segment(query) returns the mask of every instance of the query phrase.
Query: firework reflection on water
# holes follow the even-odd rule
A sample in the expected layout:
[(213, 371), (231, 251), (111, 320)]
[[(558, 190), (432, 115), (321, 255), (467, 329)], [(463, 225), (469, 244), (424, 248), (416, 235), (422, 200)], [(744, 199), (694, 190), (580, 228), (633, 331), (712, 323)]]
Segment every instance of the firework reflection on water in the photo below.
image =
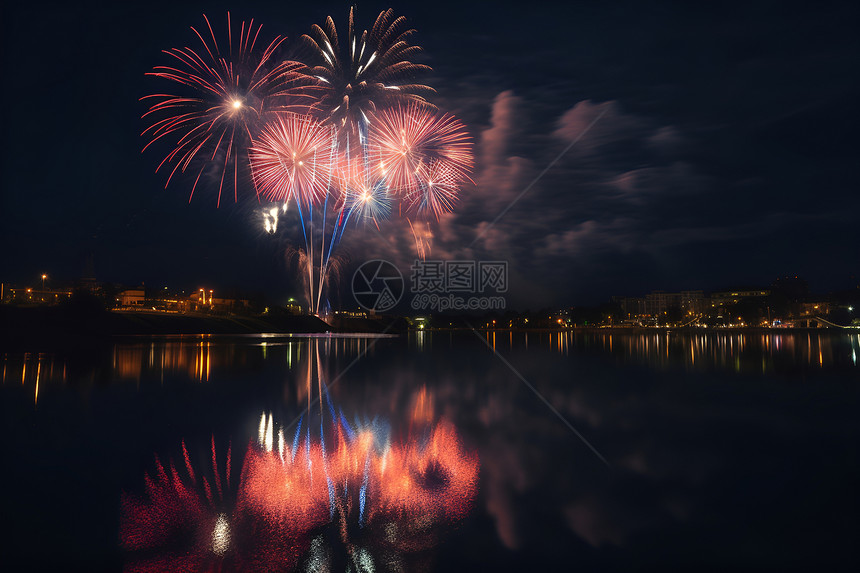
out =
[(306, 392), (297, 397), (304, 402), (297, 420), (267, 412), (261, 415), (255, 441), (244, 448), (243, 462), (235, 459), (232, 447), (219, 457), (214, 436), (210, 444), (211, 458), (200, 464), (182, 443), (182, 463), (163, 464), (156, 457), (156, 472), (146, 476), (145, 496), (123, 495), (121, 537), (129, 571), (194, 570), (212, 571), (239, 570), (289, 571), (294, 570), (401, 570), (419, 553), (437, 546), (446, 533), (469, 513), (477, 494), (479, 467), (477, 455), (464, 447), (453, 424), (435, 417), (432, 398), (423, 387), (414, 395), (412, 412), (394, 425), (379, 417), (370, 418), (352, 413), (351, 420), (327, 392), (331, 381), (319, 343), (313, 341), (297, 370)]

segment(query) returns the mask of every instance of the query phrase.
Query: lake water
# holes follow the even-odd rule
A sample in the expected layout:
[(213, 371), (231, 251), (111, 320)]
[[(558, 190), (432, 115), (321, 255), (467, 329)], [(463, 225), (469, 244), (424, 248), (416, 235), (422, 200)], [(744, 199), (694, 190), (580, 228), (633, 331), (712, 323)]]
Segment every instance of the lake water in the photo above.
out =
[(856, 569), (857, 561), (860, 412), (860, 335), (833, 332), (715, 333), (414, 333), (400, 338), (286, 336), (129, 338), (2, 354), (3, 558), (13, 569), (114, 570), (287, 570), (462, 571), (720, 569), (757, 568)]

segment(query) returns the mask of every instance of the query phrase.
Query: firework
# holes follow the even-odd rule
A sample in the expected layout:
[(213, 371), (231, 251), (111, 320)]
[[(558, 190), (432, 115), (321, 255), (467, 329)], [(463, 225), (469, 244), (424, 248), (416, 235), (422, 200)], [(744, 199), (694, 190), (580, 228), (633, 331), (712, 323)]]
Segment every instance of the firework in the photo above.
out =
[(377, 180), (369, 183), (359, 180), (348, 188), (347, 198), (350, 210), (354, 213), (354, 219), (361, 221), (372, 221), (379, 229), (379, 221), (388, 218), (391, 212), (392, 203), (390, 194), (383, 180)]
[(335, 149), (330, 129), (306, 116), (289, 113), (282, 114), (266, 126), (249, 151), (253, 177), (258, 193), (273, 201), (287, 202), (293, 199), (300, 206), (316, 204), (326, 196), (331, 186), (333, 162), (335, 158)]
[(351, 220), (377, 226), (394, 211), (406, 216), (420, 257), (424, 258), (430, 247), (430, 218), (437, 219), (452, 211), (473, 167), (472, 143), (464, 125), (451, 114), (439, 113), (424, 97), (435, 90), (413, 82), (416, 75), (431, 68), (413, 61), (421, 49), (412, 43), (413, 30), (389, 9), (380, 13), (369, 31), (356, 29), (354, 9), (350, 9), (347, 31), (340, 37), (331, 16), (300, 39), (311, 49), (307, 64), (279, 58), (286, 36), (277, 35), (268, 45), (259, 39), (262, 26), (244, 22), (235, 30), (227, 12), (227, 38), (219, 42), (207, 16), (203, 33), (191, 27), (203, 48), (176, 48), (165, 51), (174, 64), (156, 67), (148, 74), (173, 83), (175, 94), (157, 93), (144, 97), (151, 104), (144, 117), (152, 123), (142, 133), (150, 139), (144, 150), (161, 140), (173, 146), (155, 170), (170, 169), (165, 188), (177, 173), (189, 172), (193, 178), (192, 198), (200, 180), (217, 180), (219, 205), (228, 175), (238, 201), (239, 178), (248, 175), (258, 196), (270, 201), (262, 213), (264, 232), (274, 235), (283, 225), (279, 221), (290, 202), (295, 202), (304, 247), (299, 266), (305, 274), (309, 308), (314, 314), (326, 303), (324, 292), (339, 263), (335, 252)]
[(354, 22), (354, 8), (350, 8), (346, 45), (340, 45), (336, 26), (332, 18), (327, 17), (323, 26), (314, 25), (310, 35), (303, 35), (302, 39), (312, 48), (316, 64), (309, 73), (318, 81), (321, 92), (315, 109), (340, 129), (346, 127), (354, 133), (359, 131), (358, 126), (368, 121), (370, 113), (377, 111), (382, 106), (398, 102), (412, 101), (428, 105), (423, 95), (435, 91), (426, 85), (411, 83), (415, 75), (431, 68), (410, 61), (422, 48), (409, 43), (414, 30), (405, 28), (405, 17), (394, 17), (392, 9), (381, 11), (369, 33), (367, 29), (359, 34)]
[(202, 51), (187, 47), (164, 50), (173, 60), (173, 65), (156, 67), (147, 74), (173, 82), (178, 89), (175, 94), (156, 93), (140, 99), (152, 102), (144, 117), (153, 122), (142, 134), (151, 138), (145, 149), (163, 138), (171, 141), (173, 148), (156, 168), (173, 165), (165, 187), (177, 172), (196, 171), (191, 197), (206, 168), (219, 179), (218, 201), (219, 205), (226, 175), (232, 170), (234, 199), (238, 199), (238, 179), (240, 167), (247, 164), (247, 146), (265, 122), (279, 112), (303, 107), (309, 96), (308, 89), (310, 84), (307, 74), (300, 73), (304, 66), (298, 62), (277, 60), (277, 52), (287, 37), (278, 35), (262, 51), (257, 46), (262, 26), (255, 26), (253, 21), (240, 23), (238, 38), (234, 38), (229, 11), (227, 17), (228, 42), (218, 42), (208, 18), (204, 15), (208, 33), (192, 29), (202, 45)]
[(415, 208), (419, 213), (431, 213), (438, 219), (445, 213), (452, 212), (458, 197), (461, 178), (455, 170), (442, 161), (435, 161), (421, 168), (419, 179), (422, 183), (418, 186), (418, 190), (410, 195), (411, 206)]
[[(345, 255), (337, 253), (331, 254), (327, 257), (322, 257), (325, 268), (321, 269), (319, 265), (319, 258), (315, 262), (309, 257), (307, 248), (297, 248), (291, 245), (286, 247), (285, 258), (290, 272), (298, 276), (303, 294), (308, 301), (317, 301), (320, 293), (340, 281), (343, 269), (349, 260)], [(314, 313), (320, 309), (312, 309)], [(323, 281), (318, 285), (317, 280)], [(311, 285), (316, 285), (316, 289)]]
[(337, 167), (337, 181), (345, 207), (354, 221), (361, 222), (372, 221), (378, 228), (380, 220), (387, 219), (390, 214), (394, 197), (390, 191), (386, 178), (376, 166), (379, 164), (378, 154), (367, 142), (348, 147), (341, 153)]
[(442, 169), (454, 179), (468, 180), (473, 165), (472, 144), (470, 137), (463, 124), (450, 114), (440, 114), (417, 105), (407, 105), (387, 109), (375, 114), (368, 134), (372, 145), (378, 151), (379, 162), (377, 166), (385, 176), (390, 188), (399, 193), (410, 195), (417, 193), (427, 184), (432, 164), (437, 165), (436, 169)]

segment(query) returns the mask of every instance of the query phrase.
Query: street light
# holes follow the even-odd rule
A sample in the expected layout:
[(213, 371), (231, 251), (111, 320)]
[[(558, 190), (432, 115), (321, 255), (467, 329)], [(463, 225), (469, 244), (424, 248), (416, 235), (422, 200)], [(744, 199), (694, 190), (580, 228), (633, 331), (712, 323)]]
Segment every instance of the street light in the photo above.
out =
[(46, 273), (41, 275), (42, 282), (41, 297), (42, 301), (44, 301), (45, 283), (47, 277)]

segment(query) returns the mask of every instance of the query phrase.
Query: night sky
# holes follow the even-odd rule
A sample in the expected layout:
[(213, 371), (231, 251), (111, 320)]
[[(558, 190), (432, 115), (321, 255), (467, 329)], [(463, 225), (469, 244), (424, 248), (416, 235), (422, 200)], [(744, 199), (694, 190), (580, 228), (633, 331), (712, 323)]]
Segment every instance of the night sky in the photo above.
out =
[[(415, 39), (425, 50), (422, 60), (435, 69), (422, 79), (438, 91), (432, 102), (466, 122), (476, 142), (476, 187), (465, 188), (455, 213), (434, 225), (432, 259), (508, 260), (511, 270), (509, 305), (518, 308), (597, 303), (616, 295), (639, 295), (653, 290), (710, 289), (769, 284), (780, 275), (800, 275), (818, 292), (856, 287), (860, 273), (860, 238), (857, 157), (860, 36), (855, 32), (860, 11), (855, 3), (740, 2), (733, 6), (707, 7), (697, 3), (590, 2), (558, 5), (531, 1), (516, 3), (423, 2), (390, 5), (419, 31)], [(293, 40), (330, 14), (344, 27), (349, 3), (243, 1), (238, 3), (5, 3), (2, 9), (4, 126), (3, 130), (0, 279), (8, 284), (36, 284), (44, 271), (58, 282), (81, 277), (91, 256), (97, 280), (192, 289), (203, 286), (261, 291), (278, 300), (296, 292), (283, 254), (291, 235), (265, 236), (250, 181), (238, 204), (228, 201), (215, 208), (216, 186), (200, 188), (189, 205), (190, 180), (176, 180), (165, 190), (166, 173), (154, 173), (163, 154), (143, 149), (142, 96), (169, 88), (164, 81), (143, 74), (167, 59), (160, 50), (198, 44), (189, 26), (202, 26), (204, 11), (223, 36), (227, 9), (235, 20), (256, 18), (267, 41), (280, 32)], [(353, 266), (373, 257), (395, 261), (406, 273), (416, 253), (404, 221), (394, 219), (376, 229), (350, 227), (342, 246)], [(489, 223), (577, 137), (578, 141), (494, 226)], [(358, 25), (368, 28), (385, 4), (358, 3)]]

